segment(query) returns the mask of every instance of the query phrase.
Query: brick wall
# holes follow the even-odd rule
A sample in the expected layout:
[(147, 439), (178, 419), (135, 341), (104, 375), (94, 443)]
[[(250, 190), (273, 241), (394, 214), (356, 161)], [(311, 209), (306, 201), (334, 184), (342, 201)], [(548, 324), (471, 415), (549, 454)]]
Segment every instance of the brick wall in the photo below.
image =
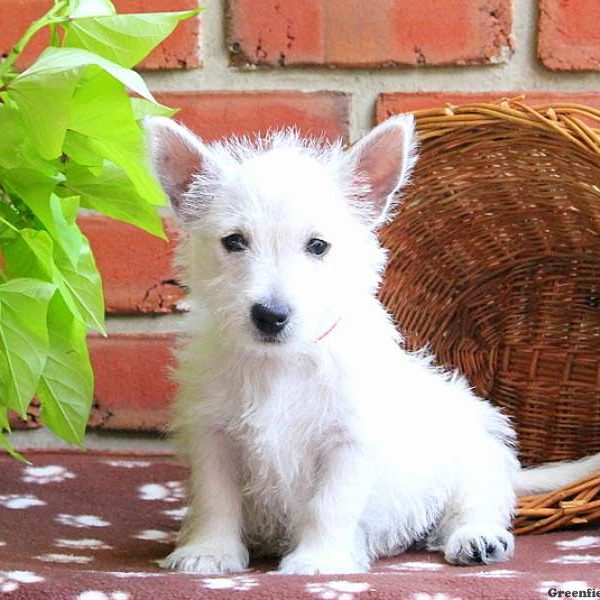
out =
[[(181, 107), (179, 118), (209, 141), (233, 133), (251, 133), (278, 126), (297, 125), (303, 132), (353, 141), (375, 123), (396, 112), (524, 93), (532, 103), (568, 99), (600, 107), (600, 47), (600, 0), (514, 0), (469, 0), (206, 0), (202, 19), (189, 22), (141, 65), (148, 83), (164, 103)], [(91, 424), (95, 428), (157, 430), (162, 427), (174, 389), (167, 376), (170, 351), (180, 325), (178, 306), (183, 297), (171, 259), (179, 231), (165, 212), (168, 244), (125, 225), (88, 215), (80, 220), (92, 243), (104, 278), (110, 338), (92, 338), (90, 343), (97, 376), (96, 399)], [(32, 18), (43, 12), (51, 0), (0, 0), (0, 52), (6, 50)], [(125, 11), (190, 8), (197, 0), (117, 0), (116, 4)]]

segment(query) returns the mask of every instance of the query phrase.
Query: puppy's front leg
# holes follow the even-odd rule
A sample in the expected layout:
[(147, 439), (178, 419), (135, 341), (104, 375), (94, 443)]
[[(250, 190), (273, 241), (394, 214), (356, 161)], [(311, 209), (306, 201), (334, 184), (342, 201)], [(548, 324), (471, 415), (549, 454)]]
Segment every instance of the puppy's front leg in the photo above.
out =
[(509, 530), (512, 515), (516, 502), (511, 475), (516, 471), (516, 463), (511, 451), (496, 439), (486, 438), (473, 445), (472, 451), (460, 459), (459, 475), (457, 485), (447, 504), (444, 515), (438, 524), (435, 534), (429, 542), (428, 547), (433, 550), (442, 550), (447, 561), (453, 564), (465, 565), (498, 563), (508, 560), (514, 552), (514, 539)]
[(238, 467), (230, 440), (222, 431), (205, 430), (188, 437), (188, 446), (192, 448), (191, 503), (178, 542), (178, 546), (162, 563), (163, 567), (182, 571), (206, 574), (220, 574), (245, 570), (248, 565), (248, 551), (242, 541), (242, 500), (238, 477)]
[(365, 541), (359, 529), (359, 521), (364, 510), (370, 490), (370, 479), (364, 454), (359, 447), (348, 444), (336, 448), (326, 457), (318, 470), (314, 493), (300, 517), (297, 525), (296, 546), (281, 562), (279, 572), (285, 574), (347, 573), (367, 571), (370, 566), (365, 546)]

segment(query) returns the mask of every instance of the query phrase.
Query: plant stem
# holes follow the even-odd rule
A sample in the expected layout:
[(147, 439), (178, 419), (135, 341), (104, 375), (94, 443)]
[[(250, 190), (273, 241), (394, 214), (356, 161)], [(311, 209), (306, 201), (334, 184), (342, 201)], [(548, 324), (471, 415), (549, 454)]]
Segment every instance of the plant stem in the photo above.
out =
[(20, 234), (20, 230), (14, 226), (8, 221), (6, 220), (2, 217), (0, 217), (0, 222), (7, 226), (10, 229), (14, 232)]
[(43, 17), (32, 23), (20, 40), (15, 44), (2, 64), (0, 64), (0, 81), (12, 67), (14, 63), (34, 35), (40, 30), (48, 25), (58, 23), (67, 19), (57, 19), (61, 12), (68, 4), (68, 0), (59, 0)]

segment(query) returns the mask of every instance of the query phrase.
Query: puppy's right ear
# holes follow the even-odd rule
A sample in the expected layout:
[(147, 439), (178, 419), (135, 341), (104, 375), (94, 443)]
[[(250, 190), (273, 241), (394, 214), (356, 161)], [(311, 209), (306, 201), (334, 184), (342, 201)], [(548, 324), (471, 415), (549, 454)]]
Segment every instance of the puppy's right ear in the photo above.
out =
[(163, 117), (150, 117), (143, 122), (148, 135), (151, 160), (161, 185), (169, 197), (174, 211), (182, 221), (193, 221), (198, 215), (198, 207), (192, 198), (186, 195), (196, 175), (200, 173), (205, 166), (209, 151), (198, 137), (185, 127), (170, 119)]

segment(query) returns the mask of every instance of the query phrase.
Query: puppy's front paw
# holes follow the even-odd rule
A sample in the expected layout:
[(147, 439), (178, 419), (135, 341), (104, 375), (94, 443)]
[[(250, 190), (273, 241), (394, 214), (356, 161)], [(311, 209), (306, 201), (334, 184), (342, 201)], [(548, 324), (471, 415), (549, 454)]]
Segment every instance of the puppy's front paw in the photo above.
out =
[(489, 526), (467, 525), (456, 530), (450, 537), (445, 547), (445, 558), (449, 563), (461, 565), (490, 564), (509, 560), (514, 552), (514, 539), (512, 534), (503, 528), (496, 526)]
[(243, 571), (248, 567), (249, 559), (247, 550), (241, 543), (224, 545), (212, 544), (189, 544), (176, 548), (173, 552), (160, 562), (161, 567), (184, 572), (208, 575), (217, 575)]
[(362, 564), (358, 562), (342, 550), (328, 550), (316, 551), (296, 550), (283, 558), (277, 573), (291, 575), (340, 574), (359, 573), (368, 571), (368, 564)]

